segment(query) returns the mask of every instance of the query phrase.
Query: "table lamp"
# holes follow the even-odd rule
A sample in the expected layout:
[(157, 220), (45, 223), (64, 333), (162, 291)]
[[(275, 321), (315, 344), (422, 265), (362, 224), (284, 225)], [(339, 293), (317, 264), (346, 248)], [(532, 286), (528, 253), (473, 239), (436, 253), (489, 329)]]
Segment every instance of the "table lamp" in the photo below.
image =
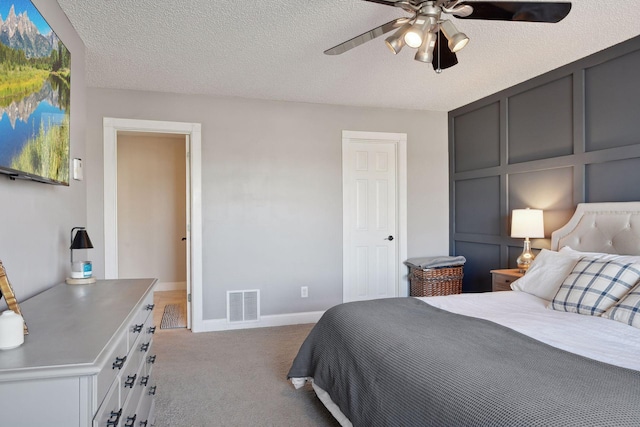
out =
[(538, 209), (513, 209), (512, 214), (511, 237), (518, 238), (524, 238), (524, 246), (522, 254), (517, 259), (517, 265), (520, 272), (525, 273), (535, 257), (531, 250), (530, 238), (540, 238), (544, 237), (543, 211)]
[(66, 279), (67, 284), (88, 284), (95, 283), (96, 279), (92, 275), (92, 263), (89, 261), (74, 262), (73, 253), (73, 249), (87, 249), (94, 248), (85, 227), (75, 227), (71, 229), (71, 240), (70, 250), (71, 256), (71, 277)]

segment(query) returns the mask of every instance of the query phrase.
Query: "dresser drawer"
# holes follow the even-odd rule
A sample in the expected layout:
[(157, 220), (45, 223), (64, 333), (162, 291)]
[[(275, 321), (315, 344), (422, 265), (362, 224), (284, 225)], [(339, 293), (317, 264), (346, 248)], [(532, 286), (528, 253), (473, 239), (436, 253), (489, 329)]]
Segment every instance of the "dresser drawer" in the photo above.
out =
[(140, 308), (140, 311), (141, 321), (145, 322), (146, 320), (152, 313), (155, 308), (155, 304), (153, 302), (153, 295), (152, 293), (148, 295), (147, 295), (142, 304)]
[(134, 387), (138, 382), (141, 371), (144, 371), (145, 358), (151, 345), (150, 341), (153, 334), (148, 333), (153, 321), (152, 311), (153, 293), (145, 297), (128, 329), (128, 350), (127, 361), (121, 372), (121, 402), (125, 402)]
[(140, 319), (140, 316), (137, 316), (133, 322), (130, 325), (128, 329), (128, 349), (132, 349), (136, 342), (144, 332), (144, 320)]
[(136, 412), (138, 416), (139, 424), (140, 427), (150, 427), (152, 423), (150, 418), (151, 412), (152, 403), (154, 402), (154, 394), (150, 394), (150, 391), (155, 391), (155, 382), (152, 376), (148, 375), (144, 384), (137, 411)]
[(492, 291), (511, 291), (511, 284), (518, 279), (524, 275), (517, 269), (504, 269), (500, 270), (491, 270), (492, 278)]
[(153, 294), (151, 293), (145, 297), (129, 327), (129, 349), (131, 349), (138, 338), (145, 333), (148, 326), (147, 323), (150, 317), (152, 319), (151, 315), (154, 307), (153, 300)]
[(122, 425), (118, 423), (122, 417), (122, 407), (120, 406), (119, 393), (119, 381), (116, 379), (111, 389), (110, 389), (95, 416), (93, 420), (93, 427), (109, 427), (115, 425)]
[(126, 364), (128, 358), (127, 343), (127, 336), (123, 332), (117, 340), (110, 353), (104, 366), (99, 373), (97, 379), (97, 400), (99, 406), (112, 384)]
[(156, 355), (153, 348), (153, 341), (151, 341), (151, 344), (148, 351), (145, 356), (144, 371), (145, 375), (151, 374), (154, 365), (156, 361)]
[(147, 352), (142, 350), (141, 340), (139, 340), (130, 352), (125, 366), (122, 371), (120, 382), (121, 382), (121, 402), (125, 402), (131, 392), (139, 382), (138, 380), (144, 370), (143, 364), (145, 363), (145, 356)]
[(155, 328), (151, 325), (153, 325), (153, 316), (148, 316), (148, 317), (144, 325), (143, 333), (140, 337), (139, 341), (136, 342), (132, 352), (135, 352), (140, 358), (140, 362), (143, 365), (142, 372), (146, 374), (147, 370), (146, 366), (148, 363), (148, 356), (152, 354), (153, 348), (153, 339), (155, 332)]
[(513, 277), (504, 275), (496, 274), (493, 279), (493, 291), (506, 291), (511, 290), (510, 286), (512, 282), (516, 280)]
[[(137, 409), (146, 387), (142, 385), (141, 379), (143, 372), (143, 366), (141, 364), (137, 373), (136, 380), (127, 396), (121, 396), (124, 402), (123, 407), (123, 416), (121, 424), (123, 426), (130, 427), (139, 426), (139, 419), (140, 417), (137, 412)], [(143, 382), (147, 384), (147, 381)]]

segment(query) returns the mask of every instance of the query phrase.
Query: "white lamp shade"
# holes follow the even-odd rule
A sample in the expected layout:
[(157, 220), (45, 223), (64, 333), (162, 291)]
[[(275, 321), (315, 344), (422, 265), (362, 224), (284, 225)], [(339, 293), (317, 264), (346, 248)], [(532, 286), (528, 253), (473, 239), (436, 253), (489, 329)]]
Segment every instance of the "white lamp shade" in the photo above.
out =
[(512, 214), (511, 237), (518, 238), (540, 238), (544, 237), (543, 211), (538, 209), (513, 209)]

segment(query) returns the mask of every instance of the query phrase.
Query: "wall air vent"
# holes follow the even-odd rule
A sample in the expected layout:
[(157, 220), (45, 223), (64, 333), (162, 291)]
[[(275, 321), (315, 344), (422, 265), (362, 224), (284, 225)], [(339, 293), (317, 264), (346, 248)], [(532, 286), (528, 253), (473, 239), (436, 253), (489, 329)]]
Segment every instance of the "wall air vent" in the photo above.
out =
[(260, 290), (243, 290), (241, 291), (227, 291), (227, 321), (231, 323), (244, 322), (254, 322), (259, 320), (260, 314)]

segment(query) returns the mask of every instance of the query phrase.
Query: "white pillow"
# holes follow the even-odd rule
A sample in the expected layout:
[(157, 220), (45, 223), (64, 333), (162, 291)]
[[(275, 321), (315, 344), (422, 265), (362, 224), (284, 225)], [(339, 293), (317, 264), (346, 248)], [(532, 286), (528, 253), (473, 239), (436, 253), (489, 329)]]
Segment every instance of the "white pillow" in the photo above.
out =
[(633, 289), (621, 300), (601, 315), (604, 317), (621, 322), (640, 329), (640, 285), (638, 285)]
[(578, 255), (563, 253), (542, 249), (532, 263), (525, 275), (515, 281), (511, 285), (511, 289), (515, 291), (520, 291), (534, 295), (549, 301), (551, 301), (557, 293), (564, 280), (570, 273), (580, 258)]
[(622, 262), (640, 263), (640, 256), (626, 255), (622, 255), (606, 253), (590, 252), (583, 252), (575, 250), (568, 246), (566, 246), (560, 249), (560, 253), (576, 255), (582, 257), (594, 258), (608, 260), (616, 260)]
[(610, 260), (590, 258), (582, 258), (563, 282), (548, 308), (556, 310), (591, 315), (601, 315), (620, 300), (637, 284), (640, 277), (640, 264), (630, 263), (625, 263), (615, 260)]

